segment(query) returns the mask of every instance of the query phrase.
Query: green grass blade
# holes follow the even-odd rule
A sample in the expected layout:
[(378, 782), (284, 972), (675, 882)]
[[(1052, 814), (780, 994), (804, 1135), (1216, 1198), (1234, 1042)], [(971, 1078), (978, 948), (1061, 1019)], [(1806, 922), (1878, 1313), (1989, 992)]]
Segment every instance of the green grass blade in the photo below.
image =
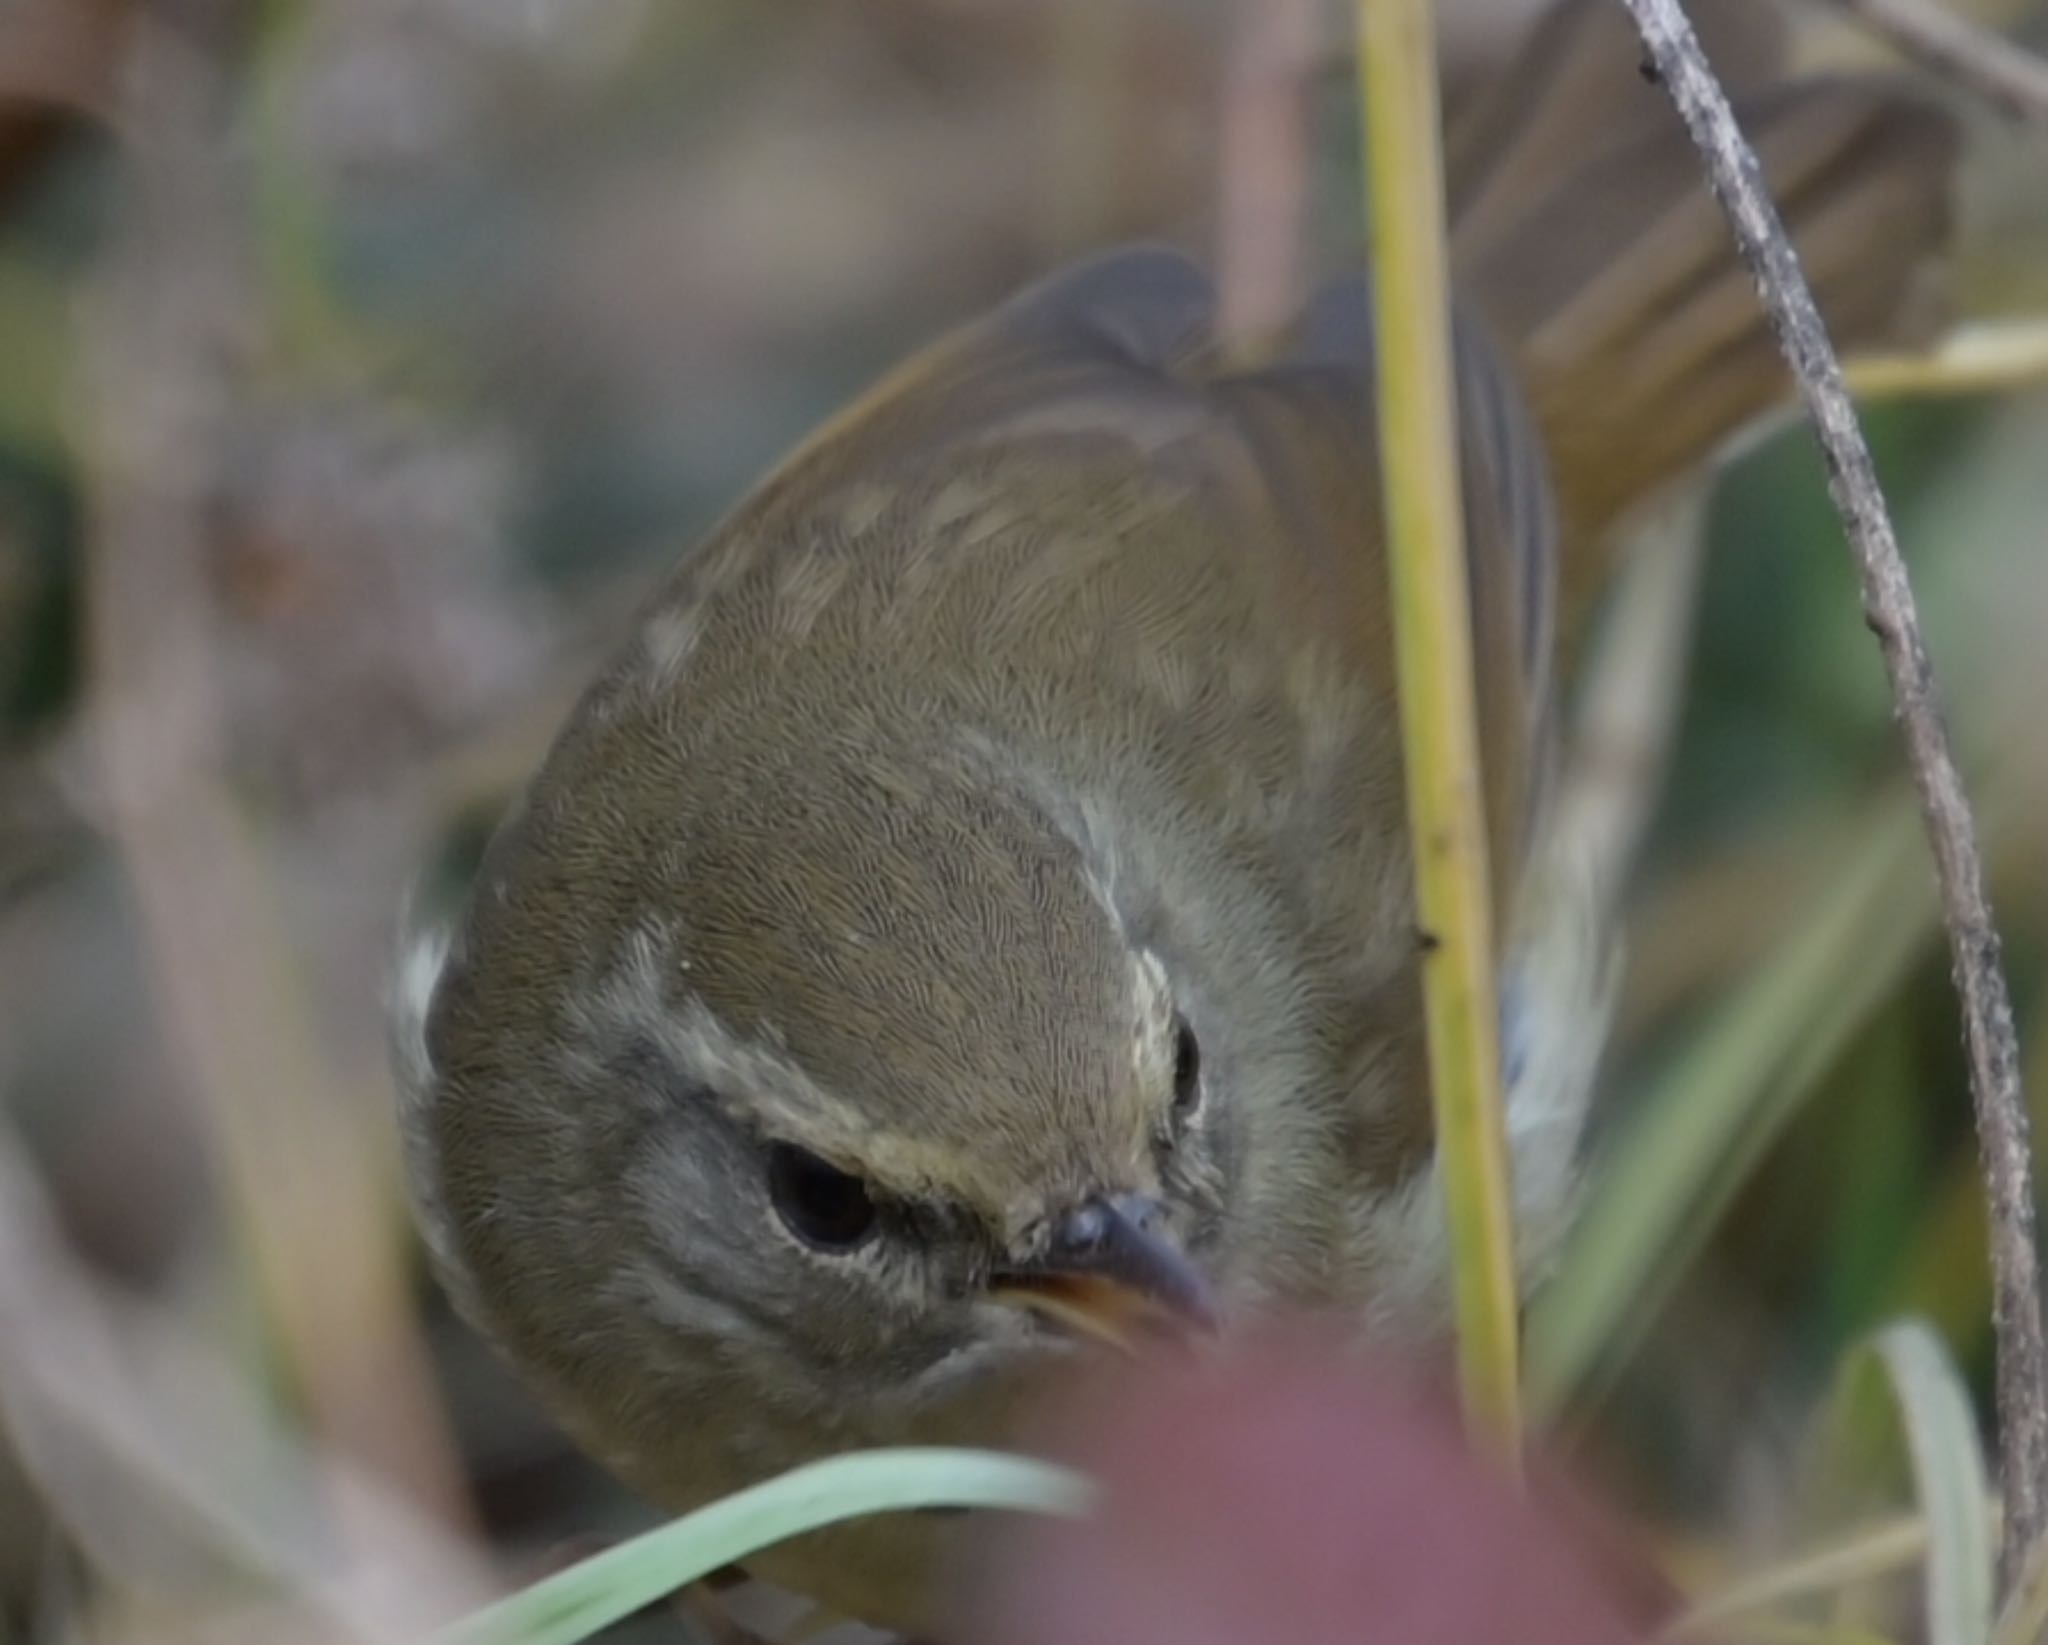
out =
[(1996, 1538), (1989, 1503), (1989, 1474), (1968, 1391), (1943, 1342), (1923, 1321), (1907, 1320), (1886, 1327), (1845, 1364), (1835, 1408), (1844, 1420), (1850, 1411), (1859, 1380), (1872, 1366), (1883, 1372), (1904, 1434), (1916, 1490), (1929, 1532), (1925, 1589), (1927, 1637), (1931, 1645), (1986, 1645), (1992, 1629)]
[(901, 1448), (856, 1453), (810, 1464), (714, 1503), (623, 1543), (467, 1617), (439, 1635), (433, 1645), (571, 1645), (689, 1583), (782, 1540), (844, 1520), (875, 1513), (941, 1506), (1074, 1514), (1085, 1511), (1091, 1493), (1085, 1480), (1071, 1471), (1025, 1458), (969, 1449)]
[(1526, 1344), (1527, 1390), (1532, 1420), (1549, 1422), (1601, 1372), (1609, 1373), (1642, 1333), (1726, 1204), (1869, 1014), (1893, 993), (1933, 932), (1934, 893), (1918, 854), (1917, 818), (1902, 798), (1887, 804), (1810, 911), (1789, 925), (1793, 935), (1634, 1104), (1636, 1115), (1590, 1172), (1595, 1185), (1552, 1276), (1534, 1301)]

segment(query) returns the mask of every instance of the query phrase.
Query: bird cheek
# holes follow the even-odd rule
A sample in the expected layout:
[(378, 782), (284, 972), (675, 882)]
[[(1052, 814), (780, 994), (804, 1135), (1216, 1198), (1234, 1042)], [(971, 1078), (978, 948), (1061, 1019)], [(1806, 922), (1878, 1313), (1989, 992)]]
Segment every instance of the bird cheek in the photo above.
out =
[(928, 1443), (998, 1444), (1008, 1430), (1009, 1414), (1050, 1394), (1073, 1376), (1099, 1364), (1102, 1355), (1090, 1344), (1066, 1334), (1037, 1326), (1023, 1310), (984, 1302), (957, 1307), (951, 1316), (960, 1329), (933, 1350), (920, 1371), (900, 1382), (892, 1392), (901, 1399), (904, 1419)]

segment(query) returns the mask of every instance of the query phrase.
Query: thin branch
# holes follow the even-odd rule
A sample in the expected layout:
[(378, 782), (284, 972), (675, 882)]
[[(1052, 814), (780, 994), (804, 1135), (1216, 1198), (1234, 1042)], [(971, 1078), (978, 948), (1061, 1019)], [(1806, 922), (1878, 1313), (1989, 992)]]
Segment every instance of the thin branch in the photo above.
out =
[(1867, 623), (1878, 638), (1932, 850), (1961, 1007), (1989, 1206), (1997, 1346), (1997, 1402), (2003, 1454), (2005, 1579), (2012, 1582), (2043, 1527), (2043, 1477), (2048, 1474), (2048, 1370), (2039, 1297), (2027, 1117), (2020, 1088), (2017, 1039), (1972, 816), (1942, 722), (1932, 668), (1923, 642), (1910, 583), (1841, 368), (1789, 240), (1763, 185), (1756, 156), (1743, 136), (1678, 0), (1625, 0), (1645, 43), (1650, 62), (1691, 134), (1753, 274), (1822, 446), (1829, 489), (1857, 562)]
[(1997, 1619), (1991, 1638), (1991, 1645), (2037, 1645), (2048, 1633), (2048, 1544), (2037, 1544), (2030, 1554), (2023, 1569), (2013, 1582), (2004, 1607)]
[(1922, 67), (1986, 101), (2013, 119), (2048, 124), (2048, 64), (2010, 41), (1929, 0), (1829, 0), (1838, 10), (1883, 38)]
[(1432, 12), (1427, 0), (1357, 0), (1355, 12), (1372, 245), (1380, 445), (1406, 787), (1419, 923), (1426, 936), (1421, 962), (1429, 1070), (1452, 1267), (1460, 1375), (1468, 1422), (1513, 1457), (1521, 1432), (1517, 1288), (1500, 1072), (1486, 828), (1483, 816), (1472, 636), (1455, 439), (1439, 118)]

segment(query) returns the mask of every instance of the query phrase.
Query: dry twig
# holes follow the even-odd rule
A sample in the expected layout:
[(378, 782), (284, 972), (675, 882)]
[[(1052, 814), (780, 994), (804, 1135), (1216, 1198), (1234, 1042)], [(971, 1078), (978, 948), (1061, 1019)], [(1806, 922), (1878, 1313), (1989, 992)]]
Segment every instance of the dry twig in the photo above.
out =
[(1989, 1207), (1998, 1355), (1997, 1388), (2005, 1504), (2003, 1571), (2010, 1583), (2043, 1528), (2043, 1476), (2048, 1473), (2048, 1366), (2039, 1299), (2027, 1117), (2020, 1088), (2017, 1039), (1970, 808), (1951, 752), (1907, 574), (1838, 359), (1750, 148), (1678, 0), (1625, 0), (1647, 48), (1649, 66), (1665, 86), (1696, 145), (1755, 279), (1820, 441), (1833, 500), (1858, 565), (1867, 622), (1878, 639), (1931, 845), (1963, 1019)]

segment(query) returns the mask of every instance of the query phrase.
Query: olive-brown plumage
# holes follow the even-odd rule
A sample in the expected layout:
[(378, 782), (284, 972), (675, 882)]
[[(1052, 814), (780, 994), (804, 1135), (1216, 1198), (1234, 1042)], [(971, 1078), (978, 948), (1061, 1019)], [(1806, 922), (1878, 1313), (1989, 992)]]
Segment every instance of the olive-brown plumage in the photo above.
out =
[[(1384, 583), (1365, 292), (1336, 285), (1252, 363), (1218, 355), (1208, 283), (1177, 253), (1139, 249), (1059, 275), (927, 352), (809, 440), (661, 586), (489, 851), (464, 920), (412, 966), (401, 1040), (409, 1155), (428, 1239), (455, 1295), (592, 1447), (653, 1496), (685, 1506), (827, 1451), (888, 1442), (1002, 1439), (1014, 1403), (1079, 1358), (1088, 1326), (1161, 1313), (1228, 1323), (1273, 1307), (1336, 1310), (1382, 1341), (1422, 1342), (1441, 1328), (1443, 1301)], [(1602, 119), (1572, 118), (1516, 81), (1484, 93), (1456, 129), (1460, 429), (1495, 877), (1508, 903), (1540, 825), (1557, 606), (1576, 611), (1616, 526), (1782, 393), (1767, 335), (1675, 128), (1653, 120), (1598, 0), (1566, 0), (1529, 49), (1562, 86), (1608, 85)], [(1943, 119), (1887, 85), (1772, 85), (1773, 32), (1742, 11), (1728, 25), (1756, 133), (1828, 313), (1851, 343), (1896, 334), (1943, 228), (1952, 137)], [(934, 1521), (852, 1526), (764, 1557), (763, 1569), (845, 1612), (912, 1626), (928, 1619)], [(1561, 1206), (1587, 1058), (1513, 1068), (1518, 1191), (1536, 1251)], [(1573, 1027), (1508, 1042), (1570, 1046)]]

